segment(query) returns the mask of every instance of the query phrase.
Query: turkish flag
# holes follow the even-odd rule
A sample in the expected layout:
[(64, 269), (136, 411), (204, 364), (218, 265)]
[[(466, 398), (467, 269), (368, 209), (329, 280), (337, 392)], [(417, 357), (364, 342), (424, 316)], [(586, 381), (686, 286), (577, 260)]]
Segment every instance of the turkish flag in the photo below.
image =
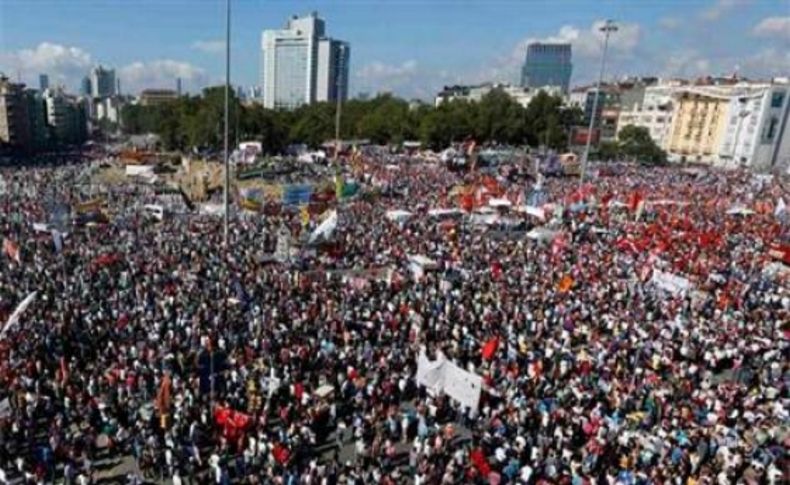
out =
[(488, 360), (492, 360), (492, 359), (498, 348), (498, 340), (495, 336), (487, 341), (484, 345), (482, 349), (482, 355), (483, 359)]

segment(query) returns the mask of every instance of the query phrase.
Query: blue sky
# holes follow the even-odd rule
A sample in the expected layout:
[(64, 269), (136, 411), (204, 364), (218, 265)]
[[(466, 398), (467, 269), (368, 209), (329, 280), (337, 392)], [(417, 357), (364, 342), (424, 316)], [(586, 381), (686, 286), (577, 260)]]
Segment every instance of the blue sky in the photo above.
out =
[[(574, 72), (573, 85), (593, 80), (600, 54), (600, 42), (594, 26), (607, 17), (617, 20), (621, 29), (612, 39), (608, 77), (629, 75), (690, 76), (738, 72), (751, 78), (790, 74), (790, 0), (441, 0), (355, 0), (335, 1), (233, 0), (232, 83), (250, 86), (258, 80), (260, 32), (266, 28), (280, 28), (290, 14), (317, 11), (326, 20), (328, 35), (352, 42), (351, 93), (388, 90), (406, 97), (428, 98), (445, 84), (497, 81), (515, 82), (529, 40), (564, 40), (573, 43)], [(223, 81), (224, 2), (220, 0), (0, 0), (0, 71), (32, 83), (42, 71), (74, 90), (80, 78), (93, 64), (100, 63), (117, 68), (125, 92), (149, 87), (171, 87), (179, 75), (190, 91)]]

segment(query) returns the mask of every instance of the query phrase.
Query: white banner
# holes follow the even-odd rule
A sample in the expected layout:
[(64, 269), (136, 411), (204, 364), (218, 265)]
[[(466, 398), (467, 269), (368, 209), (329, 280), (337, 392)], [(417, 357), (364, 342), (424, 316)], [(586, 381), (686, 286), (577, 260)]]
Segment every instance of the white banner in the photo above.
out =
[(659, 288), (669, 292), (675, 295), (679, 295), (687, 291), (693, 287), (688, 279), (673, 274), (664, 272), (654, 269), (651, 281)]
[(319, 238), (329, 238), (336, 228), (338, 221), (337, 210), (332, 210), (324, 220), (313, 232), (310, 236), (308, 242), (311, 244), (315, 243)]
[(8, 329), (17, 324), (21, 315), (32, 303), (35, 299), (37, 295), (36, 290), (27, 296), (16, 308), (12, 314), (9, 318), (6, 324), (0, 332), (0, 338), (2, 338), (8, 330)]
[(429, 360), (422, 352), (418, 358), (418, 367), (416, 377), (418, 385), (423, 385), (435, 392), (443, 392), (465, 406), (473, 409), (477, 408), (482, 390), (482, 377), (462, 369), (440, 355), (436, 361)]

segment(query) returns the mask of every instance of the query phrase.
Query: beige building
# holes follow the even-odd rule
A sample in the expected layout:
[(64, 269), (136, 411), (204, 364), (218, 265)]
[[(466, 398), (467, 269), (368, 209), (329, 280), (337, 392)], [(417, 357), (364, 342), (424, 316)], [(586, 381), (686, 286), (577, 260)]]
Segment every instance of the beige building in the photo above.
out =
[(666, 148), (671, 157), (679, 161), (690, 162), (713, 163), (718, 159), (719, 150), (728, 120), (728, 113), (730, 97), (711, 88), (706, 89), (694, 87), (680, 91), (675, 98), (674, 111)]

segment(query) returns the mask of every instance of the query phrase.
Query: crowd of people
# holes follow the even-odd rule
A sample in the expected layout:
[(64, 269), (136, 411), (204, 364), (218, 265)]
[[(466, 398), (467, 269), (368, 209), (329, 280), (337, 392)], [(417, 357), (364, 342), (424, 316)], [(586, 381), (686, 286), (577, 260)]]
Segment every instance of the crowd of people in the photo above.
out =
[[(310, 236), (323, 220), (296, 207), (262, 215), (236, 208), (225, 247), (222, 217), (179, 208), (153, 217), (140, 208), (158, 200), (155, 191), (134, 185), (94, 187), (84, 166), (3, 169), (0, 277), (0, 483), (94, 483), (113, 476), (130, 482), (322, 484), (688, 484), (783, 483), (788, 465), (788, 325), (790, 321), (789, 236), (783, 200), (790, 201), (787, 181), (744, 173), (629, 166), (581, 185), (576, 177), (534, 181), (521, 163), (455, 173), (440, 164), (401, 158), (396, 165), (382, 156), (347, 165), (345, 174), (362, 182), (362, 193), (326, 204), (337, 213), (337, 226), (310, 245)], [(478, 406), (464, 406), (449, 395), (426, 388), (416, 378), (418, 356), (447, 359), (484, 382)], [(63, 206), (78, 218), (63, 224)], [(433, 264), (415, 268), (415, 254)]]

